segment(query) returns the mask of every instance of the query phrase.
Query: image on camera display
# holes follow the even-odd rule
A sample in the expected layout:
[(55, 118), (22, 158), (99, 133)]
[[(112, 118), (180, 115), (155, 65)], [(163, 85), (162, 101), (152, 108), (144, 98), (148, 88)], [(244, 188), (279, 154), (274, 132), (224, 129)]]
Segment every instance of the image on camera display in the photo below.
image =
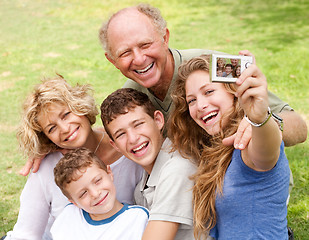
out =
[(253, 59), (252, 56), (233, 55), (219, 54), (212, 54), (211, 60), (210, 79), (213, 82), (234, 83), (243, 71), (247, 68), (253, 63)]

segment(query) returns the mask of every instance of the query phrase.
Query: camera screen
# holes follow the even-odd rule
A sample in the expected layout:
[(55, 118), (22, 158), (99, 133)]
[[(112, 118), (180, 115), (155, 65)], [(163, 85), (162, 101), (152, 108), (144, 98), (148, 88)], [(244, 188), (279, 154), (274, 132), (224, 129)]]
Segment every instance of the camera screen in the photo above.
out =
[(218, 82), (236, 82), (237, 79), (241, 74), (252, 62), (252, 57), (250, 56), (227, 55), (222, 54), (213, 54), (212, 57), (211, 77), (211, 81)]

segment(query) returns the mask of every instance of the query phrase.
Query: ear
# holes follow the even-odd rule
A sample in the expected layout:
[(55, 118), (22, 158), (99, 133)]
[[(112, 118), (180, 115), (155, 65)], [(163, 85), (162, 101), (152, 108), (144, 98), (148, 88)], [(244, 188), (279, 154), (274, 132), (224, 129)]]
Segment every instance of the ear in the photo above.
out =
[(114, 141), (110, 139), (110, 143), (116, 150), (116, 151), (120, 152), (119, 148), (117, 146)]
[(164, 126), (164, 116), (162, 112), (158, 110), (157, 109), (154, 113), (154, 120), (156, 123), (160, 131), (161, 131)]
[(116, 61), (109, 55), (107, 54), (109, 53), (105, 52), (105, 56), (109, 62), (111, 62), (117, 69), (118, 67), (116, 65)]
[(165, 35), (163, 37), (164, 42), (168, 47), (169, 42), (169, 38), (170, 34), (168, 28), (165, 28)]
[(109, 176), (110, 176), (112, 181), (114, 180), (114, 177), (112, 171), (109, 164), (108, 166), (107, 164), (107, 171), (106, 171)]

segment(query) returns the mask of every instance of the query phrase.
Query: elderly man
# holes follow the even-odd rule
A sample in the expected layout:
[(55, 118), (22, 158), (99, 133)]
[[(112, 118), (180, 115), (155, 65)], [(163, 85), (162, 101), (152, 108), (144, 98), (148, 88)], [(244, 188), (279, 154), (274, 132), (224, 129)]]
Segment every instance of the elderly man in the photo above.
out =
[[(155, 106), (158, 110), (162, 111), (166, 120), (172, 107), (172, 102), (170, 94), (173, 83), (177, 76), (177, 71), (180, 64), (184, 61), (196, 56), (213, 53), (216, 51), (199, 49), (179, 50), (169, 48), (169, 31), (163, 18), (158, 9), (146, 4), (141, 4), (136, 6), (123, 9), (111, 16), (102, 26), (99, 33), (100, 40), (106, 52), (104, 56), (128, 79), (124, 86), (140, 90), (148, 95)], [(291, 146), (306, 140), (307, 134), (307, 127), (305, 122), (288, 104), (283, 102), (276, 96), (269, 92), (269, 101), (270, 107), (274, 113), (279, 113), (284, 122), (283, 138), (286, 146)], [(234, 146), (241, 148), (244, 142), (241, 142), (241, 132)], [(240, 54), (251, 55), (249, 51), (241, 51)]]

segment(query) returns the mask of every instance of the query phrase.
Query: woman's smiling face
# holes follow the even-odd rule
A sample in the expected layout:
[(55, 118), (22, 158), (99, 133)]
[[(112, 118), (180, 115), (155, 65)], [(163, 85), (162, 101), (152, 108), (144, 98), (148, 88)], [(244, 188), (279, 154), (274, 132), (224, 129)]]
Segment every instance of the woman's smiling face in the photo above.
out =
[(86, 116), (79, 116), (70, 111), (70, 109), (65, 105), (55, 103), (51, 103), (45, 110), (38, 114), (38, 122), (43, 130), (44, 134), (54, 143), (61, 148), (72, 149), (84, 146), (91, 130), (91, 126), (89, 120)]
[[(196, 70), (190, 74), (186, 81), (185, 87), (186, 91), (186, 99), (188, 106), (190, 114), (193, 120), (209, 134), (214, 135), (220, 131), (220, 121), (224, 113), (233, 106), (234, 96), (230, 93), (228, 93), (222, 83), (214, 83), (210, 82), (209, 77), (209, 73), (205, 71), (201, 70)], [(226, 122), (223, 122), (223, 126), (225, 126)]]

